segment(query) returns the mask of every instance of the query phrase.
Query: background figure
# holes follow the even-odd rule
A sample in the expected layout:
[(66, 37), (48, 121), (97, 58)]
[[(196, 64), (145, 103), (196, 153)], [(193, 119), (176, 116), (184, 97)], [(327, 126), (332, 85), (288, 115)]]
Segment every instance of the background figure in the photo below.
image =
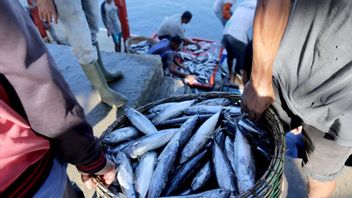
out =
[(191, 82), (195, 80), (195, 77), (179, 70), (183, 69), (186, 70), (185, 66), (178, 62), (175, 58), (176, 54), (180, 47), (182, 43), (182, 39), (178, 36), (173, 36), (170, 40), (166, 39), (163, 39), (159, 42), (153, 45), (148, 52), (150, 54), (155, 54), (160, 55), (163, 64), (163, 68), (166, 75), (174, 75), (178, 77), (185, 78), (189, 81)]
[(191, 21), (192, 17), (192, 16), (191, 12), (187, 11), (185, 11), (182, 15), (178, 14), (167, 18), (162, 22), (157, 32), (158, 38), (161, 40), (165, 38), (167, 39), (171, 39), (171, 37), (178, 36), (182, 38), (180, 39), (183, 39), (185, 45), (192, 44), (196, 44), (196, 43), (186, 38), (184, 34), (185, 30), (183, 26), (181, 25), (186, 24), (187, 24)]
[(224, 26), (225, 26), (226, 22), (230, 19), (233, 13), (231, 9), (235, 3), (237, 1), (235, 0), (215, 0), (213, 8), (215, 14), (219, 19)]
[[(51, 22), (53, 17), (56, 22), (60, 19), (68, 35), (69, 41), (73, 49), (73, 53), (76, 57), (86, 75), (95, 88), (97, 89), (103, 102), (113, 107), (119, 108), (127, 102), (127, 98), (108, 87), (107, 83), (118, 79), (122, 77), (122, 73), (119, 71), (115, 73), (111, 73), (106, 70), (101, 59), (99, 47), (97, 40), (97, 32), (99, 31), (98, 22), (98, 4), (97, 0), (84, 0), (80, 1), (62, 0), (37, 0), (37, 4), (41, 18), (45, 21)], [(93, 45), (95, 46), (96, 50), (94, 49)]]
[[(223, 37), (222, 42), (227, 52), (227, 61), (229, 73), (228, 80), (228, 84), (233, 84), (240, 83), (240, 81), (235, 81), (236, 73), (242, 76), (242, 70), (243, 58), (245, 50), (247, 43), (253, 38), (249, 38), (248, 32), (251, 28), (253, 26), (253, 22), (256, 5), (256, 0), (244, 0), (239, 2), (232, 16), (228, 22), (227, 22), (223, 32)], [(236, 60), (235, 71), (233, 71), (233, 62), (235, 58)]]
[(91, 182), (87, 175), (99, 175), (106, 185), (111, 184), (115, 178), (115, 171), (114, 164), (104, 156), (97, 138), (93, 136), (93, 131), (85, 118), (83, 110), (76, 100), (63, 77), (55, 66), (54, 62), (38, 33), (32, 21), (17, 1), (3, 0), (0, 3), (0, 52), (1, 56), (0, 67), (0, 141), (0, 170), (1, 174), (0, 187), (0, 197), (65, 197), (76, 197), (67, 176), (66, 169), (67, 163), (74, 164), (81, 173), (83, 182), (90, 186)]
[(118, 10), (113, 1), (111, 0), (105, 0), (101, 5), (101, 14), (104, 25), (105, 26), (107, 30), (108, 36), (111, 36), (115, 45), (115, 51), (120, 53), (121, 49), (120, 43), (122, 33), (121, 29), (121, 25), (118, 16)]

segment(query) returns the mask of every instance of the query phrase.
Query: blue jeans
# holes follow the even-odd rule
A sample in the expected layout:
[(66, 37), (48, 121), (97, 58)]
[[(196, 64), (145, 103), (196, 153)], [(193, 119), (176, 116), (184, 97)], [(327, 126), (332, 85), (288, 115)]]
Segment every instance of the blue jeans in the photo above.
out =
[(36, 198), (51, 197), (58, 198), (62, 198), (64, 194), (68, 179), (67, 173), (66, 172), (67, 164), (63, 162), (62, 162), (55, 158), (50, 172), (49, 175), (42, 186), (41, 187), (33, 197)]

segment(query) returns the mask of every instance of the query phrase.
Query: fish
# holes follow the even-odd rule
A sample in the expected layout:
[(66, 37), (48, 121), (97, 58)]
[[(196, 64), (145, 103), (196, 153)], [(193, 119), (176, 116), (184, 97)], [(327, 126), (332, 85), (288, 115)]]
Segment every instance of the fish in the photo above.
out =
[(203, 148), (208, 141), (212, 136), (215, 128), (219, 119), (220, 115), (221, 112), (218, 112), (204, 122), (199, 128), (196, 132), (187, 143), (181, 152), (180, 163), (184, 163), (185, 162), (192, 157)]
[(150, 183), (148, 195), (148, 198), (152, 198), (160, 196), (165, 187), (167, 182), (169, 178), (169, 174), (173, 167), (177, 156), (177, 154), (179, 147), (179, 143), (180, 142), (176, 141), (168, 147), (168, 148), (165, 152), (164, 157), (159, 160), (153, 174), (152, 179)]
[(103, 142), (110, 144), (114, 144), (130, 140), (137, 138), (139, 134), (138, 130), (134, 127), (124, 127), (111, 132), (112, 133), (108, 133), (103, 139)]
[(193, 104), (197, 100), (190, 100), (186, 101), (180, 102), (179, 103), (172, 105), (169, 106), (160, 112), (152, 121), (153, 124), (157, 125), (161, 122), (169, 119), (170, 118), (175, 117), (181, 114), (183, 110), (187, 108)]
[(235, 168), (235, 164), (236, 162), (234, 160), (234, 142), (231, 138), (227, 136), (225, 140), (224, 148), (224, 152), (226, 156), (230, 163), (233, 170), (234, 172)]
[(255, 168), (250, 147), (247, 140), (242, 133), (242, 132), (238, 127), (236, 133), (236, 134), (234, 142), (234, 155), (235, 167), (235, 171), (237, 175), (239, 192), (243, 193), (247, 191), (252, 188), (255, 184)]
[(150, 113), (157, 113), (171, 105), (177, 104), (177, 102), (169, 102), (167, 103), (163, 103), (150, 108), (148, 111)]
[[(190, 118), (194, 116), (195, 115), (190, 115), (192, 116), (185, 116), (172, 119), (166, 120), (158, 124), (158, 127), (172, 126), (179, 125), (183, 123)], [(196, 115), (199, 117), (199, 121), (204, 121), (213, 115), (214, 114), (205, 114), (203, 115)]]
[(214, 141), (213, 144), (212, 161), (213, 161), (215, 173), (219, 187), (223, 189), (228, 190), (237, 194), (238, 194), (238, 189), (236, 183), (236, 177), (235, 173), (232, 169), (231, 165), (227, 158), (216, 141)]
[(156, 167), (157, 153), (152, 151), (146, 153), (142, 156), (136, 169), (135, 176), (135, 189), (137, 193), (139, 198), (145, 198), (147, 194), (149, 187), (154, 171), (155, 165)]
[(206, 155), (208, 151), (209, 150), (203, 150), (188, 161), (183, 164), (177, 171), (173, 176), (170, 182), (166, 191), (165, 195), (169, 195), (179, 188), (182, 182), (186, 180), (192, 173), (198, 169), (199, 170), (197, 167), (201, 166), (201, 161)]
[(114, 159), (115, 164), (117, 165), (117, 169), (116, 178), (118, 181), (120, 185), (122, 191), (125, 196), (129, 198), (137, 198), (136, 193), (134, 189), (134, 174), (133, 169), (131, 163), (129, 159), (123, 152), (119, 152)]
[[(197, 194), (193, 194), (182, 196), (168, 196), (167, 198), (226, 198), (230, 197), (231, 193), (230, 191), (219, 188), (220, 189), (216, 189), (207, 191)], [(167, 197), (163, 197), (165, 198)]]
[(183, 113), (187, 115), (204, 114), (214, 114), (221, 111), (222, 109), (222, 107), (218, 106), (207, 106), (195, 105), (197, 106), (193, 106), (186, 108), (187, 109), (183, 110)]
[(171, 138), (175, 135), (178, 130), (179, 129), (166, 129), (168, 130), (163, 130), (153, 134), (147, 135), (136, 140), (136, 142), (122, 150), (124, 152), (130, 156), (130, 157), (135, 159), (136, 158), (143, 155), (145, 153), (161, 147), (168, 143)]
[(192, 181), (191, 186), (192, 192), (196, 192), (200, 190), (210, 179), (211, 178), (213, 173), (210, 160), (199, 170), (199, 171), (195, 176), (193, 180)]
[(136, 142), (136, 140), (130, 140), (132, 141), (125, 142), (121, 144), (117, 145), (119, 146), (109, 147), (107, 148), (106, 152), (112, 154), (110, 153), (115, 154), (116, 154), (121, 151), (125, 149)]
[(211, 98), (213, 99), (208, 99), (201, 102), (195, 104), (195, 106), (227, 106), (232, 104), (230, 103), (232, 103), (230, 99), (226, 98)]
[(190, 118), (182, 125), (178, 131), (169, 142), (165, 147), (158, 157), (158, 161), (162, 158), (166, 157), (164, 155), (168, 153), (168, 147), (170, 147), (175, 141), (179, 142), (179, 146), (181, 149), (185, 145), (192, 135), (193, 130), (195, 127), (199, 119), (199, 117), (200, 116), (196, 115)]
[(147, 135), (155, 133), (159, 132), (158, 131), (156, 128), (149, 119), (148, 119), (141, 113), (132, 108), (126, 108), (124, 109), (126, 117), (129, 119), (133, 126), (135, 126), (138, 130)]

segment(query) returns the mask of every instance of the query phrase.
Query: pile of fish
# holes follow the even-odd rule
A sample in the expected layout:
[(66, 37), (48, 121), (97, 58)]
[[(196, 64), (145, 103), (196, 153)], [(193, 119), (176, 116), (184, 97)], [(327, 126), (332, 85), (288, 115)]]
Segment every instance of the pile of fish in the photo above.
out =
[(225, 98), (215, 98), (209, 99), (200, 98), (179, 102), (169, 102), (152, 107), (143, 114), (132, 108), (125, 108), (125, 114), (128, 120), (116, 130), (103, 135), (101, 139), (105, 146), (105, 153), (116, 165), (117, 169), (116, 180), (109, 188), (117, 197), (139, 198), (170, 197), (227, 197), (242, 194), (251, 189), (267, 169), (270, 163), (274, 149), (272, 137), (269, 133), (261, 129), (242, 115), (238, 102)]
[(209, 80), (216, 66), (219, 62), (218, 55), (219, 51), (217, 46), (215, 44), (207, 43), (200, 43), (201, 48), (200, 49), (195, 45), (190, 45), (184, 46), (185, 50), (178, 52), (178, 56), (183, 60), (183, 64), (187, 69), (190, 74), (197, 76), (197, 81), (203, 84), (209, 84)]
[(145, 41), (138, 42), (140, 43), (132, 44), (128, 47), (133, 51), (139, 54), (144, 54), (148, 53), (148, 52), (151, 47), (153, 43), (154, 42), (147, 40), (143, 40)]

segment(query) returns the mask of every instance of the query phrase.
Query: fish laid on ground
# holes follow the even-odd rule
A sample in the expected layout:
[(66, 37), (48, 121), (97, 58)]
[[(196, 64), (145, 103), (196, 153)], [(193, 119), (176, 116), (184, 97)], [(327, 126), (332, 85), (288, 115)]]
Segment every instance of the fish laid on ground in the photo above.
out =
[(122, 191), (125, 196), (129, 198), (133, 198), (137, 197), (134, 188), (134, 174), (133, 169), (131, 163), (129, 159), (123, 152), (119, 152), (114, 159), (115, 164), (117, 164), (117, 170), (116, 177), (120, 185)]
[(135, 188), (139, 198), (143, 198), (146, 197), (152, 177), (153, 173), (154, 173), (154, 169), (156, 165), (157, 156), (156, 152), (147, 152), (142, 156), (136, 169), (135, 176)]
[(223, 153), (221, 149), (216, 141), (214, 141), (213, 144), (213, 149), (212, 156), (214, 167), (214, 169), (217, 180), (219, 187), (229, 191), (234, 192), (238, 195), (238, 191), (236, 183), (236, 176), (233, 170), (232, 169), (231, 165), (224, 153)]
[(193, 104), (196, 100), (187, 100), (189, 101), (180, 102), (173, 105), (171, 105), (164, 109), (152, 120), (153, 124), (157, 125), (161, 122), (169, 119), (170, 118), (175, 117), (181, 114), (183, 110), (187, 108)]
[(141, 113), (132, 108), (127, 108), (124, 110), (126, 116), (130, 121), (138, 130), (147, 135), (155, 133), (159, 132), (158, 131), (156, 128), (149, 119), (148, 119)]
[(175, 135), (178, 130), (179, 129), (166, 129), (168, 130), (163, 130), (153, 134), (147, 135), (139, 139), (133, 144), (126, 148), (122, 150), (132, 158), (136, 158), (143, 155), (145, 153), (161, 147), (168, 143), (171, 138)]
[(237, 129), (236, 134), (234, 142), (234, 155), (235, 167), (235, 171), (237, 175), (239, 192), (241, 193), (245, 192), (253, 187), (255, 183), (255, 167), (251, 152), (250, 147), (247, 140), (243, 135), (241, 131), (242, 130)]
[(202, 124), (196, 132), (187, 143), (183, 149), (181, 155), (180, 159), (180, 163), (184, 163), (192, 157), (198, 152), (202, 149), (207, 142), (212, 136), (215, 128), (219, 119), (220, 115), (221, 112), (218, 112), (211, 117)]
[(126, 141), (132, 140), (138, 137), (139, 133), (137, 129), (134, 127), (124, 127), (111, 132), (111, 133), (108, 134), (103, 138), (103, 142), (110, 144), (114, 144)]
[(212, 170), (211, 163), (209, 160), (199, 171), (196, 175), (192, 181), (191, 186), (192, 191), (194, 192), (198, 192), (210, 179), (213, 173)]

